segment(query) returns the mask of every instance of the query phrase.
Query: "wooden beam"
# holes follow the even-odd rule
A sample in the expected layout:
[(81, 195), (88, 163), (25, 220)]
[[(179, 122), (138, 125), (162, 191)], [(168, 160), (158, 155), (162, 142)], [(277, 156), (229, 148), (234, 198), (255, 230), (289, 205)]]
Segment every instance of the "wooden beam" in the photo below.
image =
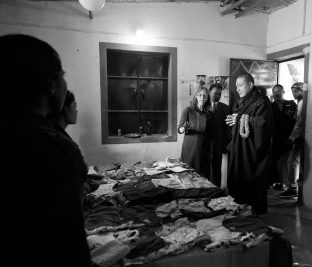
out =
[(235, 18), (241, 17), (241, 16), (246, 14), (248, 12), (257, 7), (265, 1), (263, 0), (256, 0), (255, 2), (244, 10), (240, 12), (235, 15)]
[(229, 13), (235, 8), (239, 6), (248, 0), (239, 0), (239, 1), (233, 4), (228, 8), (220, 13), (221, 16), (223, 16)]

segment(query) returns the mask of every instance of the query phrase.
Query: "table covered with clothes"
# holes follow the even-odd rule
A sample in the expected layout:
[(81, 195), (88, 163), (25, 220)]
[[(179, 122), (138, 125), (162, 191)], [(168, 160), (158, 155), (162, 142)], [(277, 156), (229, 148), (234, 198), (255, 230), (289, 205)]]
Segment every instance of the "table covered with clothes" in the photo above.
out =
[[(258, 217), (254, 216), (250, 206), (237, 204), (231, 196), (227, 194), (226, 190), (214, 185), (183, 163), (175, 159), (167, 159), (163, 161), (151, 162), (143, 162), (92, 166), (89, 170), (89, 178), (85, 186), (85, 193), (83, 202), (87, 237), (92, 259), (99, 266), (113, 266), (118, 263), (124, 266), (158, 267), (163, 266), (169, 267), (203, 266), (225, 267), (260, 266), (288, 267), (292, 266), (292, 255), (290, 243), (283, 238), (283, 230), (270, 226), (265, 225)], [(127, 243), (122, 242), (122, 238), (127, 238), (131, 241)]]

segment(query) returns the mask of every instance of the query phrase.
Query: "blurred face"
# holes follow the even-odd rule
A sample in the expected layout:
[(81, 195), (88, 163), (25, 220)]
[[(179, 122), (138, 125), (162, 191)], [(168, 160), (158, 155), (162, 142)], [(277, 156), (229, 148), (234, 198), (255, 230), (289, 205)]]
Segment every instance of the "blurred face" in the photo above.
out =
[(211, 101), (211, 102), (215, 103), (219, 101), (221, 97), (221, 89), (219, 89), (215, 87), (211, 89), (209, 93)]
[(58, 74), (53, 76), (50, 81), (51, 91), (51, 97), (50, 102), (51, 100), (51, 106), (52, 110), (51, 113), (56, 113), (61, 112), (61, 111), (63, 107), (67, 90), (67, 84), (64, 78), (64, 76), (65, 72), (63, 70), (58, 73)]
[(77, 105), (76, 100), (69, 105), (69, 107), (64, 107), (65, 115), (65, 121), (69, 124), (76, 124), (77, 120), (77, 115), (78, 111), (77, 109)]
[(303, 92), (300, 90), (296, 88), (293, 87), (291, 88), (294, 99), (298, 100), (299, 99), (303, 96)]
[(278, 86), (276, 87), (274, 87), (272, 91), (274, 100), (276, 101), (280, 101), (283, 100), (284, 90), (284, 89)]
[(208, 98), (208, 95), (206, 90), (204, 89), (203, 89), (197, 93), (196, 98), (198, 106), (203, 106), (206, 102)]
[(246, 96), (251, 90), (253, 87), (253, 85), (250, 81), (248, 84), (244, 77), (238, 77), (236, 81), (236, 85), (237, 91), (239, 95), (241, 98)]

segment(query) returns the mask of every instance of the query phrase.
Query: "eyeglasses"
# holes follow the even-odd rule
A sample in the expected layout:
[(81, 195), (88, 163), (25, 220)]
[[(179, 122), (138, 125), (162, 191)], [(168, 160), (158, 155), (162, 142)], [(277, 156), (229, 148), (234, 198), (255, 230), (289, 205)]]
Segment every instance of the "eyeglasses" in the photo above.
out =
[(201, 96), (205, 98), (205, 97), (209, 97), (208, 96), (207, 94), (199, 94), (201, 93), (197, 94), (197, 96)]

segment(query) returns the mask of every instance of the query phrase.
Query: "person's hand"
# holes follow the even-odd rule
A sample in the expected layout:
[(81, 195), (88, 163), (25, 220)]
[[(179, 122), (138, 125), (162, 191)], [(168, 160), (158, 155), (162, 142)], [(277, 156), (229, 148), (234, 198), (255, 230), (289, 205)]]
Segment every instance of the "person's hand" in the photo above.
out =
[(189, 122), (185, 122), (183, 125), (185, 132), (186, 132), (190, 129), (191, 125), (191, 123)]
[(227, 116), (225, 120), (226, 124), (230, 126), (231, 126), (235, 125), (237, 116), (238, 115), (237, 113), (233, 113), (233, 114)]
[(179, 129), (179, 133), (183, 134), (181, 133), (187, 133), (191, 125), (191, 123), (189, 122), (185, 122)]

